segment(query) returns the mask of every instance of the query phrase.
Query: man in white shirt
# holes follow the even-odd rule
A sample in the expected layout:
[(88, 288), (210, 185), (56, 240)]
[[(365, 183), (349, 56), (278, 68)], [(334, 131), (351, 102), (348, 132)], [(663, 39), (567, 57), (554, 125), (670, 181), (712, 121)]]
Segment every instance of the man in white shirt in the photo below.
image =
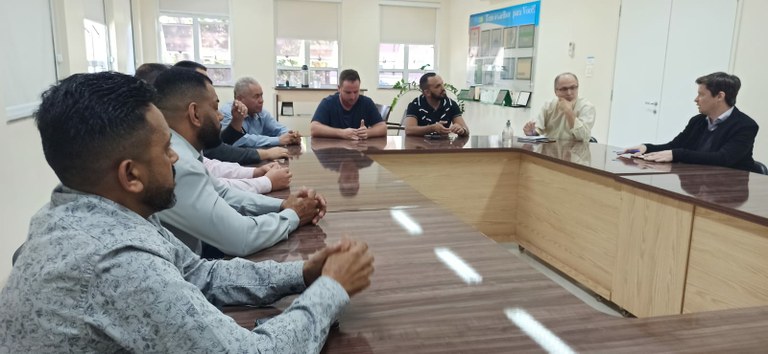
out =
[(594, 105), (584, 98), (580, 98), (578, 94), (579, 82), (575, 74), (569, 73), (562, 73), (555, 78), (554, 87), (556, 98), (547, 101), (543, 106), (535, 121), (531, 121), (525, 124), (523, 130), (526, 136), (544, 135), (553, 140), (574, 140), (588, 142), (591, 138), (591, 130), (594, 124), (596, 112)]

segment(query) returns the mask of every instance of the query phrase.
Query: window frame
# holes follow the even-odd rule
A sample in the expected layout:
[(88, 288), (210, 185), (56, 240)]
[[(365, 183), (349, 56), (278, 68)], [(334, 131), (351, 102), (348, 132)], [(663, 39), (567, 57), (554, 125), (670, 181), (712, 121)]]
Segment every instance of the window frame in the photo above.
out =
[[(335, 72), (339, 73), (340, 71), (339, 67), (320, 67), (314, 68), (310, 66), (311, 58), (310, 46), (312, 41), (318, 41), (315, 39), (280, 38), (275, 37), (275, 50), (277, 54), (277, 44), (279, 40), (284, 40), (303, 41), (304, 58), (304, 65), (307, 65), (310, 71), (319, 72)], [(283, 82), (277, 82), (277, 78), (280, 77), (280, 72), (288, 72), (301, 73), (301, 66), (296, 67), (294, 66), (283, 66), (277, 64), (278, 55), (275, 55), (275, 86), (281, 86), (286, 84)], [(336, 50), (337, 56), (335, 61), (339, 64), (340, 58), (340, 48), (339, 40), (323, 40), (330, 42), (336, 42)], [(336, 88), (337, 84), (328, 83), (330, 84), (321, 84), (319, 88)], [(310, 87), (312, 87), (312, 83), (310, 82)]]
[[(412, 82), (407, 79), (414, 73), (422, 75), (429, 72), (438, 72), (437, 63), (438, 61), (436, 57), (437, 52), (435, 44), (402, 43), (389, 43), (379, 42), (379, 57), (378, 61), (379, 67), (381, 62), (381, 45), (403, 45), (403, 54), (404, 64), (402, 69), (378, 69), (377, 88), (382, 89), (389, 89), (393, 88), (393, 85), (382, 85), (381, 82), (382, 73), (394, 73), (401, 72), (401, 80), (404, 79), (408, 82)], [(433, 56), (433, 64), (428, 67), (427, 69), (423, 70), (419, 68), (409, 68), (410, 46), (413, 45), (432, 46)]]
[[(171, 11), (160, 11), (157, 20), (159, 29), (158, 34), (158, 45), (160, 61), (162, 63), (172, 65), (176, 63), (165, 63), (164, 58), (165, 48), (163, 48), (164, 36), (162, 27), (163, 23), (159, 21), (162, 16), (180, 18), (184, 17), (188, 18), (192, 18), (193, 50), (193, 60), (204, 65), (209, 69), (229, 69), (230, 73), (230, 81), (226, 82), (213, 82), (214, 86), (234, 86), (234, 76), (232, 64), (232, 47), (231, 22), (229, 16), (215, 15), (195, 13), (190, 13)], [(203, 64), (201, 53), (202, 38), (201, 29), (201, 19), (212, 19), (224, 21), (227, 25), (227, 29), (229, 48), (230, 64)]]

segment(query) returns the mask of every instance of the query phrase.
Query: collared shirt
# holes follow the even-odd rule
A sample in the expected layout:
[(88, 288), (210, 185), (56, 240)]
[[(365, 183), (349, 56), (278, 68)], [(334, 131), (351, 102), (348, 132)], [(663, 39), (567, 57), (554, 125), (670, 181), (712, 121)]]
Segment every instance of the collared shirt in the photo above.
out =
[(406, 116), (410, 116), (415, 117), (419, 126), (425, 126), (434, 124), (440, 121), (446, 121), (444, 125), (446, 128), (450, 126), (454, 118), (461, 116), (461, 111), (457, 103), (451, 99), (446, 97), (440, 101), (440, 104), (437, 109), (433, 108), (427, 101), (425, 95), (421, 95), (408, 104)]
[(593, 104), (585, 99), (580, 97), (574, 103), (573, 110), (576, 116), (573, 127), (569, 128), (566, 116), (562, 111), (558, 109), (558, 103), (559, 99), (555, 97), (544, 104), (536, 119), (536, 130), (539, 135), (544, 135), (551, 139), (558, 140), (566, 140), (589, 141), (591, 137), (591, 130), (595, 122), (596, 110)]
[(231, 113), (233, 102), (225, 104), (219, 109), (223, 116), (223, 120), (221, 125), (223, 133), (223, 138), (227, 137), (224, 142), (239, 147), (253, 147), (255, 148), (279, 145), (279, 137), (289, 131), (287, 127), (280, 123), (265, 109), (258, 113), (246, 116), (243, 122), (243, 132), (238, 132), (229, 126), (233, 117)]
[(176, 184), (175, 191), (177, 202), (173, 208), (158, 213), (163, 224), (194, 251), (201, 254), (201, 240), (230, 255), (241, 256), (247, 255), (269, 247), (280, 241), (287, 239), (289, 233), (295, 230), (299, 225), (299, 217), (292, 209), (280, 210), (282, 200), (232, 188), (209, 176), (201, 161), (202, 155), (178, 133), (172, 130), (171, 145), (180, 158), (175, 164), (176, 176)]
[(716, 119), (715, 119), (713, 123), (707, 116), (708, 130), (709, 131), (713, 131), (718, 128), (716, 127), (730, 117), (734, 107), (732, 107), (726, 111), (722, 114)]
[(246, 191), (262, 194), (269, 193), (272, 189), (272, 184), (269, 178), (265, 176), (253, 177), (255, 168), (251, 167), (244, 167), (239, 164), (230, 162), (225, 162), (213, 159), (204, 158), (203, 163), (209, 174), (228, 186), (237, 188)]
[[(52, 193), (51, 201), (32, 218), (28, 238), (0, 295), (0, 351), (20, 353), (64, 352), (87, 353), (143, 352), (168, 353), (237, 352), (316, 353), (321, 350), (332, 322), (350, 300), (344, 290), (333, 278), (321, 277), (305, 290), (301, 262), (277, 263), (270, 261), (257, 263), (241, 259), (208, 261), (202, 260), (160, 225), (156, 215), (146, 219), (109, 199), (59, 186)], [(243, 328), (215, 306), (248, 304), (266, 306), (287, 295), (304, 291), (283, 313), (253, 331)]]

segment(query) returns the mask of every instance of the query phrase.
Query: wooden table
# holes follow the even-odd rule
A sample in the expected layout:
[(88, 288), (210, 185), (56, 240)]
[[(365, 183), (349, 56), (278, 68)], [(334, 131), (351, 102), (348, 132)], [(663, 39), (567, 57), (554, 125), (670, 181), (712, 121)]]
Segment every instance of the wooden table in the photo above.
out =
[[(330, 333), (325, 351), (331, 353), (542, 352), (542, 348), (504, 315), (507, 309), (523, 309), (575, 350), (581, 352), (762, 352), (767, 347), (768, 311), (762, 275), (766, 265), (742, 256), (746, 253), (765, 254), (764, 226), (768, 224), (760, 199), (768, 187), (766, 176), (747, 174), (749, 194), (722, 182), (698, 181), (695, 176), (717, 174), (726, 181), (745, 176), (742, 172), (717, 168), (676, 164), (640, 166), (614, 158), (613, 148), (596, 144), (525, 145), (514, 143), (505, 148), (493, 137), (473, 137), (469, 139), (437, 142), (416, 138), (391, 137), (368, 140), (364, 145), (324, 139), (305, 142), (304, 153), (288, 162), (294, 175), (293, 186), (314, 186), (329, 200), (329, 213), (318, 226), (300, 228), (288, 240), (250, 259), (303, 260), (312, 252), (347, 235), (366, 241), (376, 257), (376, 269), (371, 288), (354, 298), (341, 320), (341, 328)], [(608, 299), (640, 309), (647, 318), (615, 318), (596, 311), (495, 243), (493, 239), (517, 241), (536, 255)], [(436, 257), (436, 249), (449, 249), (483, 276), (480, 283), (466, 283)], [(733, 288), (713, 283), (710, 278), (742, 285), (735, 292), (751, 293), (752, 303), (740, 300), (725, 307), (756, 307), (704, 312), (722, 304), (721, 297), (733, 298)], [(225, 311), (247, 329), (266, 311), (243, 308), (229, 308)], [(733, 277), (733, 266), (739, 262), (749, 264), (752, 277)], [(397, 221), (405, 216), (419, 225), (419, 233)], [(722, 226), (741, 231), (722, 239)], [(660, 310), (693, 313), (658, 317)], [(728, 194), (723, 188), (732, 190), (725, 200), (707, 196)], [(357, 166), (357, 176), (349, 167)]]

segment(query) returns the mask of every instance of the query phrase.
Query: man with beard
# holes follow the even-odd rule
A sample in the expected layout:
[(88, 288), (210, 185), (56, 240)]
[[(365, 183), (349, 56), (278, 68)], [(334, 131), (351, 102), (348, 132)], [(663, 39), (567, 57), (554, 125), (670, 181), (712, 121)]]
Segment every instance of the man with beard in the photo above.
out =
[(157, 105), (172, 130), (171, 145), (180, 156), (177, 164), (176, 191), (178, 202), (174, 207), (159, 213), (160, 219), (173, 233), (199, 255), (202, 251), (202, 241), (229, 255), (245, 256), (266, 248), (286, 239), (290, 233), (301, 225), (318, 222), (325, 214), (326, 207), (324, 198), (313, 190), (304, 188), (282, 200), (232, 188), (209, 176), (202, 162), (201, 150), (221, 144), (220, 123), (222, 116), (218, 110), (219, 100), (209, 78), (194, 71), (181, 68), (173, 68), (160, 74), (154, 83), (159, 95)]
[(591, 130), (594, 124), (596, 113), (596, 109), (592, 103), (578, 95), (579, 81), (575, 74), (569, 73), (563, 73), (555, 77), (554, 86), (555, 98), (545, 102), (535, 122), (531, 121), (525, 124), (523, 130), (525, 135), (530, 136), (544, 135), (553, 140), (572, 140), (588, 142), (591, 138)]
[(460, 136), (468, 136), (469, 132), (457, 102), (447, 97), (442, 78), (434, 73), (425, 73), (420, 79), (420, 88), (423, 94), (409, 103), (403, 123), (405, 127), (406, 135), (417, 135), (419, 136), (427, 134), (440, 135), (447, 135), (450, 133), (454, 133)]
[(360, 95), (360, 77), (357, 71), (349, 68), (341, 72), (339, 76), (338, 92), (323, 99), (318, 106), (313, 116), (310, 128), (312, 137), (334, 138), (352, 140), (364, 140), (370, 138), (383, 136), (387, 135), (387, 127), (374, 103), (370, 98)]
[[(46, 159), (62, 183), (52, 193), (51, 201), (32, 218), (28, 238), (0, 296), (0, 351), (31, 353), (58, 351), (83, 353), (142, 352), (274, 352), (287, 353), (320, 352), (331, 324), (353, 295), (368, 286), (373, 261), (364, 243), (346, 240), (317, 252), (306, 262), (251, 262), (246, 260), (206, 261), (201, 259), (161, 226), (155, 213), (174, 204), (173, 164), (179, 157), (171, 148), (171, 133), (160, 111), (154, 106), (155, 94), (151, 86), (130, 76), (116, 73), (74, 74), (46, 92), (36, 116)], [(292, 305), (255, 332), (247, 331), (217, 309), (216, 305), (267, 305), (287, 295), (304, 291)]]

